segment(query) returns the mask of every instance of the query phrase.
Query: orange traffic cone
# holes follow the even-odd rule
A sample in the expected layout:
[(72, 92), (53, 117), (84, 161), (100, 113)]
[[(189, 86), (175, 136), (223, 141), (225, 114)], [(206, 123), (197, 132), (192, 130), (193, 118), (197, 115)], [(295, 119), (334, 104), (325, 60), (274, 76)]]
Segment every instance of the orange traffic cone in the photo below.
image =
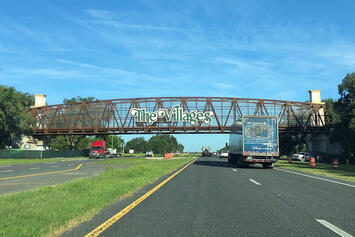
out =
[(316, 166), (315, 162), (315, 158), (313, 157), (311, 157), (310, 160), (310, 166), (311, 168), (315, 168)]
[(333, 168), (334, 170), (338, 170), (339, 168), (339, 162), (337, 158), (334, 158), (333, 161)]

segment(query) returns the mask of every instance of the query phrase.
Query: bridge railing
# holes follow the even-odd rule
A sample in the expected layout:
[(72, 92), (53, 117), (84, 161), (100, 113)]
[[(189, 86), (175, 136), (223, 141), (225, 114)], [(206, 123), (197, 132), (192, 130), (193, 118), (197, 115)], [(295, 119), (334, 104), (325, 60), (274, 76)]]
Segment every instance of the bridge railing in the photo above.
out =
[[(34, 135), (62, 134), (133, 134), (140, 133), (144, 134), (155, 133), (228, 133), (231, 125), (241, 117), (247, 115), (254, 115), (277, 116), (279, 119), (279, 127), (280, 131), (300, 130), (320, 128), (325, 126), (325, 105), (305, 102), (299, 102), (275, 100), (270, 100), (243, 98), (217, 97), (161, 97), (157, 98), (137, 98), (97, 101), (54, 105), (42, 107), (34, 107), (29, 110), (36, 120), (34, 131)], [(185, 112), (193, 112), (193, 111), (204, 112), (209, 111), (214, 114), (210, 123), (199, 122), (193, 125), (185, 121), (169, 121), (165, 118), (159, 118), (154, 123), (150, 124), (141, 121), (136, 117), (132, 116), (131, 111), (134, 109), (144, 109), (148, 113), (156, 112), (160, 110), (165, 110), (169, 113), (174, 106), (177, 106)]]

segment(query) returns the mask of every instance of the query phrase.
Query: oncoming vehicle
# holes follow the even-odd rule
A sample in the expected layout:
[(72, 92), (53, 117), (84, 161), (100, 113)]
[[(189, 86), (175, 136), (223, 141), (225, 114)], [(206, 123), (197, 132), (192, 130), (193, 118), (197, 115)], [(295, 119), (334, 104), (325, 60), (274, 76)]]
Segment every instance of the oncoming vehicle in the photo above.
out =
[(205, 157), (211, 157), (211, 155), (210, 148), (208, 147), (203, 147), (202, 150), (202, 156)]
[(229, 153), (228, 155), (228, 150), (222, 150), (220, 153), (220, 158), (228, 158), (228, 157)]
[(151, 157), (153, 156), (153, 151), (147, 151), (146, 154), (146, 156)]

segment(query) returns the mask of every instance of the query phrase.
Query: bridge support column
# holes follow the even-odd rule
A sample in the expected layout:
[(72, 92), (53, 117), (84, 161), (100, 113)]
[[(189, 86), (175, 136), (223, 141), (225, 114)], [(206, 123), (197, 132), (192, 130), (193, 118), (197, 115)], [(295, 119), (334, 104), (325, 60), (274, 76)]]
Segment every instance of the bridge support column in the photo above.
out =
[[(31, 150), (45, 150), (45, 143), (43, 139), (35, 138), (31, 136), (23, 136), (21, 139), (21, 140), (18, 145), (19, 145), (20, 149)], [(43, 94), (36, 94), (34, 95), (35, 99), (35, 105), (33, 106), (31, 106), (31, 108), (35, 108), (45, 106), (47, 105), (46, 98), (47, 96)]]
[(339, 143), (335, 143), (335, 144), (330, 143), (329, 138), (326, 134), (308, 134), (306, 140), (308, 148), (308, 151), (312, 153), (317, 153), (336, 154), (340, 154), (342, 153), (342, 149), (340, 144)]

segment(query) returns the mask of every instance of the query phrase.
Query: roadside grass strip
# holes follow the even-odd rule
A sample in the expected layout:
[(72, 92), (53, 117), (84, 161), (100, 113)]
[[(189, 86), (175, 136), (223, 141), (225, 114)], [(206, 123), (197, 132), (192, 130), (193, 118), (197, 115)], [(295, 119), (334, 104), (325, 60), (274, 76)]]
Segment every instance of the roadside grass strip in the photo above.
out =
[(65, 160), (66, 161), (81, 159), (89, 159), (86, 157), (76, 157), (72, 158), (47, 158), (37, 159), (33, 158), (29, 159), (20, 159), (4, 158), (0, 158), (0, 165), (4, 165), (19, 164), (39, 163), (56, 162)]
[(345, 180), (354, 181), (355, 183), (355, 165), (350, 165), (340, 164), (339, 166), (339, 170), (333, 170), (333, 164), (321, 163), (316, 163), (316, 167), (314, 168), (310, 168), (309, 166), (309, 162), (301, 162), (293, 161), (293, 163), (288, 163), (288, 161), (283, 160), (279, 160), (275, 163), (275, 167), (278, 167), (290, 170), (299, 171), (305, 172), (313, 174), (326, 176)]
[(68, 229), (72, 228), (84, 221), (88, 220), (106, 206), (111, 203), (132, 194), (135, 191), (184, 165), (194, 159), (191, 158), (182, 158), (171, 160), (152, 160), (138, 159), (122, 160), (102, 161), (105, 163), (114, 163), (118, 164), (127, 163), (134, 165), (126, 169), (118, 169), (110, 168), (98, 175), (55, 186), (42, 187), (33, 191), (28, 191), (19, 193), (0, 196), (0, 236), (56, 236)]

